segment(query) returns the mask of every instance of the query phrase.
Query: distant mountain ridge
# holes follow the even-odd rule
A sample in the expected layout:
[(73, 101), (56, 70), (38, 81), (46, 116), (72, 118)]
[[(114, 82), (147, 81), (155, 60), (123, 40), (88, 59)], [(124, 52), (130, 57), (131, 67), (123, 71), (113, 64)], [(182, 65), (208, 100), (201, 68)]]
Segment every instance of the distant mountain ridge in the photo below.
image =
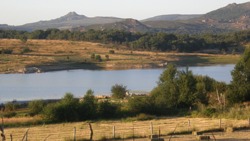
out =
[(112, 29), (123, 30), (131, 32), (159, 32), (182, 33), (187, 34), (200, 33), (204, 33), (209, 32), (218, 33), (232, 31), (246, 30), (250, 28), (250, 2), (239, 4), (234, 3), (213, 11), (207, 13), (202, 15), (198, 14), (180, 15), (182, 14), (162, 15), (153, 17), (139, 21), (135, 19), (126, 19), (114, 17), (88, 17), (84, 15), (80, 15), (75, 12), (70, 12), (64, 16), (54, 19), (45, 21), (41, 21), (33, 23), (30, 23), (19, 26), (9, 26), (4, 24), (0, 24), (0, 29), (26, 30), (28, 31), (39, 30), (37, 29), (45, 30), (49, 28), (57, 28), (63, 30), (65, 29), (72, 30), (84, 31), (90, 29), (103, 30), (108, 29)]
[(188, 15), (176, 14), (172, 14), (168, 15), (161, 15), (149, 18), (142, 20), (141, 20), (142, 22), (151, 21), (176, 21), (183, 20), (187, 20), (200, 17), (203, 15), (199, 14), (192, 14)]
[(31, 23), (20, 26), (19, 27), (26, 30), (31, 30), (29, 31), (40, 29), (45, 30), (49, 28), (68, 29), (70, 29), (81, 26), (86, 26), (96, 24), (103, 24), (116, 22), (121, 21), (124, 19), (113, 17), (88, 17), (84, 15), (78, 15), (78, 14), (74, 12), (70, 12), (64, 16), (60, 17), (61, 18), (54, 19), (47, 21), (41, 21), (33, 23)]

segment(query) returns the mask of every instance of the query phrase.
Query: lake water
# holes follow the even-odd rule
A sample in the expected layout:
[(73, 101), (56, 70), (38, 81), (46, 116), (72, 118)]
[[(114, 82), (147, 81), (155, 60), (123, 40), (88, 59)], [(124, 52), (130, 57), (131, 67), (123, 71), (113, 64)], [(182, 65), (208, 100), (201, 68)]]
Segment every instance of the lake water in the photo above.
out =
[[(84, 95), (88, 89), (93, 89), (96, 95), (100, 95), (104, 94), (106, 95), (111, 93), (110, 90), (113, 85), (117, 84), (121, 84), (127, 86), (127, 89), (135, 91), (144, 91), (148, 92), (152, 90), (157, 84), (158, 79), (163, 70), (164, 69), (135, 69), (131, 70), (80, 70), (60, 71), (43, 73), (31, 74), (0, 74), (0, 102), (6, 101), (19, 100), (46, 99), (50, 99), (59, 98), (63, 97), (66, 92), (72, 92), (76, 97), (80, 97)], [(235, 65), (217, 65), (215, 66), (199, 66), (189, 67), (189, 69), (193, 71), (194, 74), (207, 75), (219, 81), (223, 81), (227, 83), (231, 82), (231, 72)], [(184, 68), (178, 68), (181, 69), (186, 69)]]

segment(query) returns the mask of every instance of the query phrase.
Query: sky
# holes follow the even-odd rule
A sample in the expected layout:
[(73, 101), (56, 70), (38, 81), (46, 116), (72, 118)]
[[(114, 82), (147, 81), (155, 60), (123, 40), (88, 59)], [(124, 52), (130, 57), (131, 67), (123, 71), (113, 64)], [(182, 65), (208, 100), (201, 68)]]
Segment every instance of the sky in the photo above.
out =
[(75, 11), (76, 13), (90, 17), (99, 16), (108, 16), (124, 18), (132, 18), (140, 20), (155, 16), (161, 15), (172, 14), (204, 14), (217, 9), (225, 6), (231, 3), (240, 3), (249, 2), (249, 0), (0, 0), (0, 24), (19, 25), (35, 22), (42, 20), (49, 20), (57, 18), (67, 14), (69, 12)]

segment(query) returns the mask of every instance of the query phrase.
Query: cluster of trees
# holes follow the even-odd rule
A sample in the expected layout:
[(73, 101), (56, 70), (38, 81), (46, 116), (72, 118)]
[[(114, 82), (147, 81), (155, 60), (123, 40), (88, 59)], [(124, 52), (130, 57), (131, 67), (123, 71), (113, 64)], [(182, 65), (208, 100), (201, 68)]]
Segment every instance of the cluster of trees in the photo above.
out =
[[(116, 103), (105, 100), (101, 101), (98, 102), (97, 98), (94, 96), (94, 92), (90, 88), (86, 93), (82, 99), (75, 98), (73, 94), (69, 93), (66, 93), (64, 97), (59, 101), (55, 103), (51, 103), (47, 104), (43, 101), (41, 100), (37, 100), (29, 102), (28, 107), (30, 111), (29, 114), (32, 116), (39, 114), (42, 114), (44, 119), (49, 121), (56, 122), (75, 121), (88, 120), (101, 118), (102, 119), (121, 117), (126, 112), (122, 112), (120, 103)], [(127, 90), (125, 86), (117, 84), (111, 87), (112, 97), (115, 99), (120, 99), (125, 97), (125, 94)]]
[[(118, 113), (119, 109), (119, 105), (114, 103), (111, 104), (110, 102), (106, 101), (98, 102), (94, 95), (92, 90), (88, 90), (84, 96), (83, 99), (80, 100), (74, 97), (73, 94), (69, 93), (65, 94), (65, 96), (58, 102), (49, 104), (43, 107), (42, 109), (38, 108), (38, 113), (42, 113), (43, 116), (46, 120), (54, 122), (63, 122), (78, 121), (96, 119), (100, 118), (104, 119), (111, 118), (115, 118)], [(35, 107), (31, 107), (31, 109), (36, 109)]]
[(142, 50), (163, 51), (171, 51), (188, 52), (201, 51), (207, 49), (218, 49), (225, 52), (229, 50), (229, 48), (234, 47), (234, 51), (237, 51), (239, 45), (243, 42), (248, 42), (250, 38), (250, 30), (244, 31), (236, 32), (220, 34), (205, 34), (193, 35), (171, 34), (161, 32), (155, 33), (133, 33), (124, 31), (114, 30), (107, 30), (101, 31), (97, 30), (89, 30), (85, 32), (64, 30), (52, 29), (48, 29), (44, 31), (42, 30), (38, 30), (31, 32), (22, 31), (4, 30), (0, 30), (0, 38), (20, 39), (20, 40), (24, 41), (27, 39), (52, 39), (65, 40), (84, 41), (88, 41), (106, 43), (121, 44), (126, 46), (130, 49)]

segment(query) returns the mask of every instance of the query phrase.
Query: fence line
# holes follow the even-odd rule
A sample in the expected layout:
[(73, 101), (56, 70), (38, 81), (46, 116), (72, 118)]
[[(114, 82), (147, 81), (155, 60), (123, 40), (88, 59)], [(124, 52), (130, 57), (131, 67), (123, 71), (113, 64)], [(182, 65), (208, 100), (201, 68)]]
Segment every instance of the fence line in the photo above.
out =
[(245, 126), (249, 126), (249, 119), (245, 120), (239, 120), (217, 119), (191, 118), (177, 118), (175, 119), (155, 120), (142, 122), (142, 121), (128, 123), (124, 122), (120, 122), (96, 123), (86, 123), (82, 122), (74, 123), (56, 124), (52, 125), (36, 126), (28, 128), (6, 128), (5, 130), (6, 140), (39, 140), (54, 141), (68, 140), (87, 139), (91, 139), (91, 134), (93, 134), (93, 140), (96, 140), (104, 138), (127, 138), (142, 137), (146, 137), (154, 135), (166, 135), (172, 132), (177, 132), (190, 131), (197, 130), (195, 131), (207, 130), (213, 128), (224, 128), (227, 126), (232, 126), (236, 127)]

